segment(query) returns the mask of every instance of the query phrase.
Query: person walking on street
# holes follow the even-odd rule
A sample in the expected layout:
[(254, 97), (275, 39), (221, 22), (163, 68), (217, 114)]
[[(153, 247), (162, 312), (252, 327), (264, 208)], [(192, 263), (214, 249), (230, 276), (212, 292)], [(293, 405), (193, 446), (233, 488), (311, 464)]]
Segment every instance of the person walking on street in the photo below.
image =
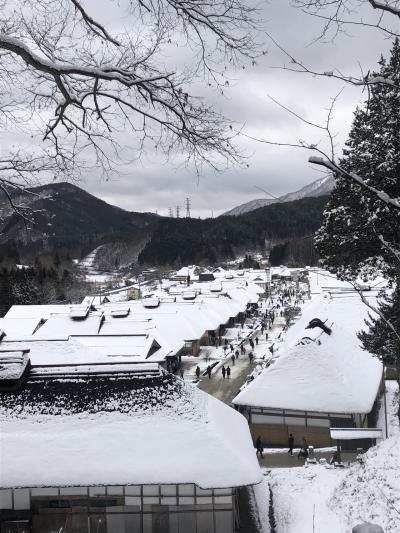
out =
[(290, 432), (288, 440), (288, 445), (289, 449), (288, 452), (291, 456), (293, 455), (294, 439), (293, 435)]
[(198, 365), (196, 368), (196, 376), (198, 380), (200, 377), (200, 368)]
[(233, 352), (234, 350), (233, 344), (230, 344), (230, 351)]
[(224, 365), (223, 367), (222, 365), (222, 370), (221, 368), (223, 379), (225, 379), (226, 370)]
[(255, 443), (256, 453), (256, 455), (260, 455), (260, 457), (263, 457), (263, 446), (260, 435), (258, 436)]
[(209, 365), (207, 368), (207, 374), (209, 378), (210, 380), (211, 378), (211, 368)]
[(253, 354), (251, 351), (249, 354), (249, 360), (250, 364), (252, 363), (253, 359)]
[(239, 357), (239, 350), (236, 350), (235, 353), (236, 359), (240, 358)]
[(231, 357), (232, 363), (232, 365), (235, 365), (235, 356), (233, 353)]
[(231, 370), (229, 366), (226, 368), (226, 374), (228, 379), (230, 378)]
[(302, 437), (301, 441), (300, 450), (298, 454), (298, 458), (299, 460), (301, 456), (302, 457), (305, 459), (309, 458), (308, 457), (308, 448), (307, 443), (305, 437)]
[(268, 333), (266, 333), (265, 337), (266, 335), (266, 341), (268, 341)]

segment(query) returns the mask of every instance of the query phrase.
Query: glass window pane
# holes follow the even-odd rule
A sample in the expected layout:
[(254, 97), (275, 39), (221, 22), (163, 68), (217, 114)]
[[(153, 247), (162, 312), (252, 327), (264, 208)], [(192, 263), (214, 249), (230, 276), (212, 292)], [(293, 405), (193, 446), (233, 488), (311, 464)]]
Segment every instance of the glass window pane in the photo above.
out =
[(196, 513), (197, 529), (197, 533), (214, 533), (213, 515), (212, 511), (199, 511)]
[(146, 505), (155, 505), (159, 504), (159, 498), (157, 497), (144, 497), (143, 500), (143, 504)]
[(143, 488), (143, 495), (152, 496), (158, 496), (159, 492), (159, 486), (157, 485), (144, 485)]
[(121, 486), (111, 486), (107, 487), (107, 495), (123, 495), (123, 487)]
[(230, 488), (224, 488), (222, 489), (214, 489), (214, 495), (231, 495), (232, 493), (232, 489)]
[(90, 487), (89, 490), (89, 495), (92, 496), (104, 496), (106, 493), (106, 487)]
[(199, 487), (196, 487), (196, 494), (199, 495), (212, 495), (212, 489), (203, 489)]
[(127, 514), (125, 517), (125, 521), (126, 533), (139, 533), (141, 530), (141, 515), (139, 514)]
[(64, 488), (60, 488), (60, 495), (87, 495), (87, 487), (66, 487)]
[(152, 533), (152, 515), (150, 514), (143, 514), (143, 533)]
[(196, 504), (203, 505), (213, 504), (212, 503), (212, 496), (196, 496)]
[(232, 505), (232, 496), (215, 496), (214, 501), (216, 505), (219, 504), (226, 504), (230, 506)]
[(0, 509), (12, 509), (12, 493), (11, 489), (7, 490), (0, 490)]
[(195, 502), (195, 498), (193, 497), (180, 497), (179, 500), (179, 505), (193, 505)]
[(194, 484), (186, 484), (184, 485), (179, 485), (179, 495), (194, 495), (194, 491), (195, 487)]
[(141, 505), (142, 501), (141, 502), (141, 497), (135, 496), (125, 496), (125, 505), (128, 506), (138, 506), (140, 509)]
[(111, 508), (107, 508), (107, 513), (106, 517), (107, 525), (107, 532), (118, 533), (126, 533), (125, 526), (125, 515), (119, 513), (123, 513), (123, 506), (116, 506)]
[(30, 498), (29, 489), (15, 489), (14, 492), (14, 509), (17, 510), (30, 509)]
[(32, 490), (31, 488), (31, 493), (32, 497), (35, 496), (58, 496), (58, 489), (56, 488), (33, 488)]
[(229, 511), (215, 511), (215, 525), (216, 529), (215, 533), (233, 533), (233, 513)]
[(175, 496), (176, 494), (176, 485), (162, 485), (161, 488), (161, 495), (166, 496)]
[[(197, 533), (196, 530), (196, 513), (192, 512), (188, 513), (180, 513), (178, 514), (179, 526), (179, 530), (180, 532), (191, 533)], [(211, 531), (210, 529), (208, 533), (212, 533), (212, 529)]]
[(141, 486), (139, 485), (135, 486), (129, 486), (125, 487), (125, 494), (131, 496), (140, 496), (141, 494)]
[(164, 496), (166, 497), (161, 497), (161, 505), (177, 505), (177, 499), (176, 497), (168, 496)]
[(168, 533), (182, 533), (179, 529), (179, 515), (176, 513), (171, 513), (170, 511), (169, 516), (169, 529)]
[(161, 506), (157, 506), (159, 509), (153, 509), (152, 520), (152, 533), (167, 533), (169, 526), (169, 515), (168, 508), (162, 509)]

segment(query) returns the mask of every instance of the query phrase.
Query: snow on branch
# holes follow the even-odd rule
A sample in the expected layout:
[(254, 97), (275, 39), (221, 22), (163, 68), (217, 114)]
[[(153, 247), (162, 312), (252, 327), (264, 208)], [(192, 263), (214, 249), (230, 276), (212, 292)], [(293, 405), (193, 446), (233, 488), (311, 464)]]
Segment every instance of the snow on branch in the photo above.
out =
[[(124, 164), (140, 157), (148, 149), (193, 160), (196, 166), (206, 164), (217, 170), (242, 161), (241, 155), (234, 143), (235, 136), (229, 122), (200, 97), (192, 93), (195, 82), (216, 83), (220, 93), (226, 84), (226, 66), (238, 66), (239, 58), (253, 60), (260, 52), (256, 37), (258, 29), (256, 1), (228, 0), (127, 0), (120, 5), (107, 0), (105, 4), (124, 20), (124, 29), (114, 34), (104, 21), (81, 0), (0, 0), (0, 124), (4, 131), (17, 125), (26, 137), (25, 145), (41, 143), (55, 174), (78, 175), (81, 168), (95, 168), (108, 176), (122, 160)], [(26, 164), (32, 155), (26, 157), (19, 151), (22, 163), (11, 168), (0, 168), (0, 184), (9, 178), (8, 172), (13, 172), (13, 181), (27, 187), (25, 175), (37, 176), (50, 173), (46, 165), (38, 168)], [(172, 49), (193, 55), (186, 64), (169, 66), (165, 52)], [(7, 148), (3, 146), (0, 157), (7, 155)]]
[(374, 187), (369, 185), (366, 181), (356, 174), (351, 172), (348, 172), (340, 166), (333, 161), (320, 157), (314, 156), (310, 156), (308, 160), (311, 164), (313, 164), (324, 167), (333, 172), (341, 175), (353, 181), (374, 195), (382, 201), (400, 211), (400, 200), (397, 198), (392, 198), (386, 193), (377, 189)]

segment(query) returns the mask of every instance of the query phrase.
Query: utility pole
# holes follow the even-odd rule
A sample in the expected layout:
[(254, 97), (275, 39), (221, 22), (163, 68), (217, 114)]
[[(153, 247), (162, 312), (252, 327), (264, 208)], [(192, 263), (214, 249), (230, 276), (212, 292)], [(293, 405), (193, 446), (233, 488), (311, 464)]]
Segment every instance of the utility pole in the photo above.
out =
[(169, 217), (172, 218), (173, 218), (173, 212), (172, 207), (169, 207)]
[(178, 206), (176, 206), (176, 218), (180, 218), (180, 207)]
[(186, 199), (186, 218), (191, 218), (190, 209), (190, 199), (188, 196)]

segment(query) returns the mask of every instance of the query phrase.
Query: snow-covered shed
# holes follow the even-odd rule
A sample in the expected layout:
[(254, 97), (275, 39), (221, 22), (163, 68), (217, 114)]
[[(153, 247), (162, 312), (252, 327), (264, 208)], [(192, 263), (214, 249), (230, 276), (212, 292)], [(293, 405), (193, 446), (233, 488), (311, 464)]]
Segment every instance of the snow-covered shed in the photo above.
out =
[(286, 445), (291, 432), (298, 443), (303, 436), (313, 445), (322, 446), (331, 445), (330, 427), (369, 427), (368, 415), (372, 410), (382, 382), (382, 365), (379, 360), (361, 349), (356, 337), (333, 323), (331, 334), (320, 331), (320, 335), (311, 334), (303, 337), (267, 368), (234, 398), (233, 402), (248, 418), (252, 434), (262, 436), (267, 444)]
[(246, 420), (243, 416), (221, 402), (170, 374), (143, 368), (140, 374), (125, 376), (121, 365), (120, 375), (91, 376), (89, 372), (79, 376), (51, 373), (29, 378), (20, 390), (2, 394), (0, 409), (1, 434), (0, 497), (0, 529), (12, 522), (15, 527), (24, 525), (33, 533), (47, 533), (64, 530), (68, 531), (112, 533), (151, 533), (182, 530), (186, 533), (233, 533), (241, 522), (237, 495), (240, 487), (260, 483), (261, 477)]

